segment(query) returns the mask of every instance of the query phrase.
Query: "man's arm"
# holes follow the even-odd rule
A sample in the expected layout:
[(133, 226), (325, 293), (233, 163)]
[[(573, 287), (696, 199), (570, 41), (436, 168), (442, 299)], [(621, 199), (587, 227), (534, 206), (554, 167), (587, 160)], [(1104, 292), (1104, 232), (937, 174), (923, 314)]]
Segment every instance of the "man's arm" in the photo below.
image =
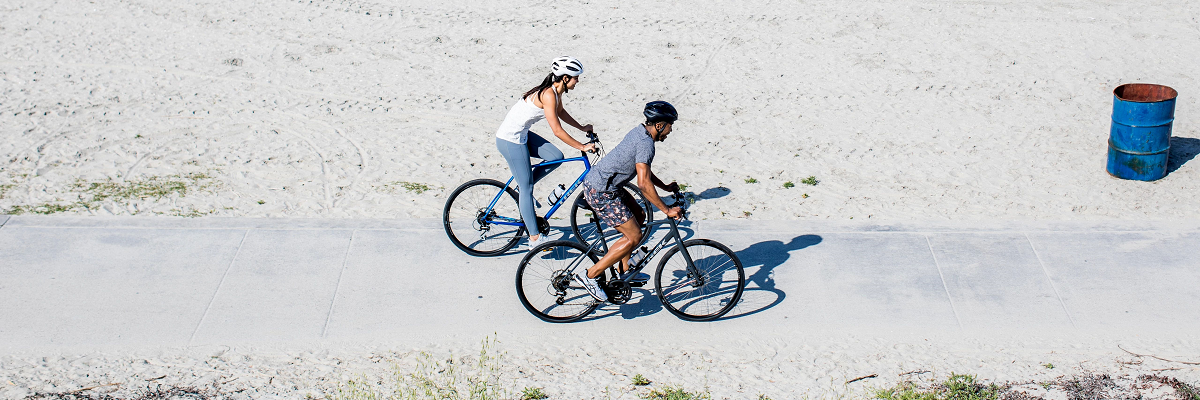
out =
[(636, 166), (638, 186), (645, 199), (672, 218), (679, 218), (681, 213), (681, 209), (677, 207), (667, 207), (658, 194), (654, 186), (669, 186), (664, 184), (652, 173), (649, 165), (644, 163), (637, 163)]
[(652, 183), (656, 186), (666, 191), (675, 192), (679, 190), (679, 186), (675, 181), (670, 184), (666, 184), (662, 181), (655, 175), (651, 172), (650, 178)]

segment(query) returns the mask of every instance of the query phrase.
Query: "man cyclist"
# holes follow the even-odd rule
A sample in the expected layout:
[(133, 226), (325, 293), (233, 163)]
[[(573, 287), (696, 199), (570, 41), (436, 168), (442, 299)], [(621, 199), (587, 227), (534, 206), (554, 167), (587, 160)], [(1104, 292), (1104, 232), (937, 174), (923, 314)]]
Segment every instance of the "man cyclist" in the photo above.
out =
[[(637, 185), (644, 198), (671, 218), (681, 218), (682, 210), (678, 207), (667, 207), (659, 196), (655, 187), (668, 191), (678, 191), (678, 183), (665, 184), (652, 172), (651, 167), (655, 154), (655, 142), (664, 141), (672, 131), (673, 124), (677, 119), (677, 111), (672, 105), (664, 101), (654, 101), (646, 104), (644, 109), (645, 123), (633, 128), (616, 147), (594, 166), (583, 181), (583, 195), (595, 214), (608, 226), (613, 227), (623, 235), (610, 246), (608, 253), (593, 266), (585, 271), (581, 269), (576, 270), (575, 277), (593, 297), (600, 301), (607, 301), (607, 296), (595, 280), (609, 267), (620, 261), (622, 275), (628, 271), (630, 255), (641, 240), (641, 211), (631, 194), (621, 189), (622, 185), (637, 177)], [(640, 274), (631, 281), (645, 281), (649, 279), (648, 275)]]

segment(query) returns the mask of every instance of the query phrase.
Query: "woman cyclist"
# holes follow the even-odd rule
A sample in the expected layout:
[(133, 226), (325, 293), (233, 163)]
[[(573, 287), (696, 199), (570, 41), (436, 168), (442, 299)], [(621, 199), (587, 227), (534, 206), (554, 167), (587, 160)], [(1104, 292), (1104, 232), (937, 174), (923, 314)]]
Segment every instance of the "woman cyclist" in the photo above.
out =
[(533, 169), (530, 157), (536, 157), (545, 161), (556, 161), (564, 158), (563, 153), (555, 146), (528, 129), (536, 122), (545, 119), (556, 137), (575, 149), (589, 152), (594, 150), (594, 144), (584, 144), (571, 137), (563, 128), (561, 122), (585, 132), (592, 132), (592, 124), (581, 125), (564, 109), (560, 96), (575, 88), (583, 71), (581, 63), (573, 57), (564, 56), (553, 60), (551, 71), (539, 85), (526, 92), (512, 107), (496, 133), (497, 148), (508, 163), (517, 186), (519, 207), (529, 238), (529, 248), (547, 241), (543, 232), (538, 231), (534, 207), (533, 184), (562, 164)]

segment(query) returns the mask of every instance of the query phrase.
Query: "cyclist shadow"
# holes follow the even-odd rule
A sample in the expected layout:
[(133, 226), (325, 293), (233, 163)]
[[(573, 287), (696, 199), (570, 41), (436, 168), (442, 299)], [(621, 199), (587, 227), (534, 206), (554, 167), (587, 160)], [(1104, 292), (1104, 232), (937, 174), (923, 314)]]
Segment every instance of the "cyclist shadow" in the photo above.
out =
[(777, 288), (773, 277), (775, 268), (779, 267), (790, 259), (790, 253), (821, 243), (823, 239), (818, 235), (802, 235), (792, 238), (787, 244), (777, 240), (767, 241), (756, 243), (736, 253), (743, 264), (743, 268), (748, 271), (753, 271), (747, 278), (746, 288), (738, 305), (722, 319), (733, 319), (758, 313), (771, 308), (783, 302), (786, 297), (786, 292)]
[[(581, 321), (590, 321), (619, 315), (622, 319), (631, 319), (643, 316), (655, 314), (663, 310), (662, 303), (653, 289), (654, 285), (652, 281), (640, 288), (633, 288), (631, 298), (627, 303), (620, 305), (609, 304), (600, 308), (593, 314)], [(678, 227), (681, 239), (686, 240), (695, 237), (695, 231), (691, 227), (693, 221), (680, 221)], [(670, 235), (670, 227), (661, 225), (656, 229), (652, 231), (650, 237), (644, 245), (648, 247), (656, 243), (660, 235)], [(657, 259), (652, 261), (641, 271), (653, 277), (659, 264)]]

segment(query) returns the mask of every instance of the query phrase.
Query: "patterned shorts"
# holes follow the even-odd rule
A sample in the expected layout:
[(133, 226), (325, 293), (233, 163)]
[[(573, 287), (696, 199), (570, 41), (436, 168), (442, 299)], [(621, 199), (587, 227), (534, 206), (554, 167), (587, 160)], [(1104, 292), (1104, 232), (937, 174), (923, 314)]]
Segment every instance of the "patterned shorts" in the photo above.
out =
[(637, 203), (633, 196), (623, 189), (619, 189), (614, 191), (602, 192), (589, 187), (585, 184), (583, 188), (583, 196), (593, 210), (607, 226), (612, 227), (618, 226), (628, 221), (634, 217), (631, 207), (637, 207)]

